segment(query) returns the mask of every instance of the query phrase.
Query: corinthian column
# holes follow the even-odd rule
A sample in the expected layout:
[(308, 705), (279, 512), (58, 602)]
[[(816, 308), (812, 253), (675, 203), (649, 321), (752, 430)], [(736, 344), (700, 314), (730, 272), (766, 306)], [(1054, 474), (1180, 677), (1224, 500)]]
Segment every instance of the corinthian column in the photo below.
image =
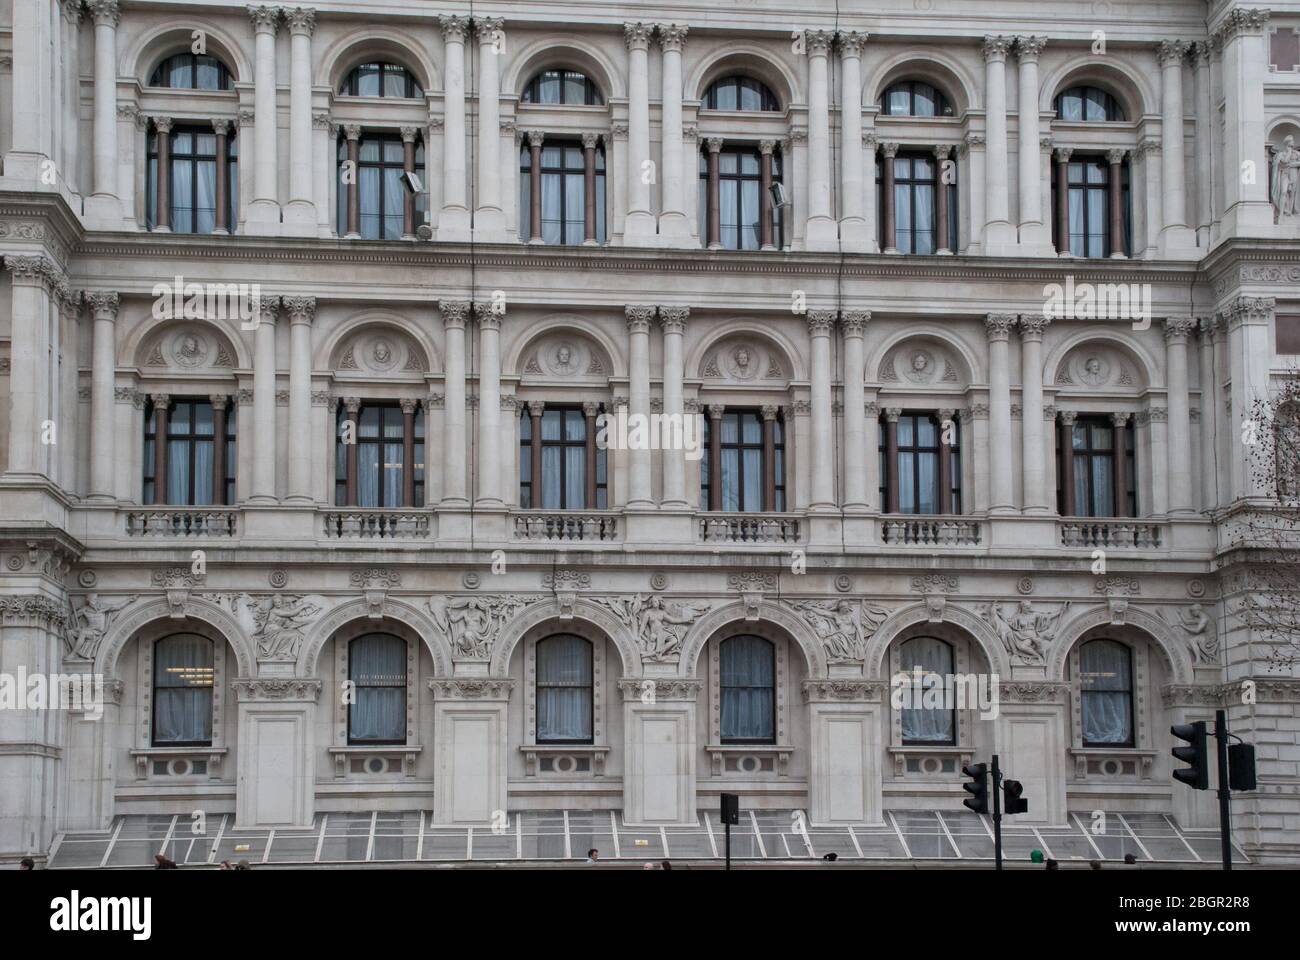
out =
[(1200, 320), (1199, 380), (1201, 420), (1202, 490), (1202, 510), (1212, 510), (1219, 502), (1218, 465), (1219, 422), (1222, 418), (1220, 396), (1220, 387), (1217, 382), (1214, 341), (1218, 319), (1213, 317)]
[(467, 506), (466, 459), (465, 327), (470, 305), (463, 301), (440, 301), (438, 305), (444, 327), (444, 386), (445, 402), (443, 432), (445, 444), (443, 454), (443, 469), (444, 473), (442, 506), (446, 507)]
[(479, 403), (478, 412), (479, 456), (477, 508), (497, 508), (502, 506), (500, 467), (500, 330), (505, 308), (495, 309), (492, 303), (480, 302), (474, 304), (474, 313), (478, 324), (480, 339), (478, 381)]
[[(864, 217), (864, 176), (862, 143), (861, 54), (867, 35), (854, 31), (839, 33), (839, 46), (841, 61), (841, 107), (840, 112), (842, 205), (840, 227), (840, 235), (844, 250), (857, 253), (869, 252), (867, 226)], [(873, 182), (868, 188), (874, 192), (875, 186)], [(759, 200), (765, 204), (768, 198), (764, 197)]]
[(625, 24), (625, 42), (629, 53), (628, 152), (626, 169), (628, 206), (624, 226), (624, 236), (629, 245), (636, 245), (655, 234), (655, 221), (650, 208), (650, 182), (652, 170), (649, 152), (648, 46), (652, 31), (652, 26), (638, 22)]
[[(659, 218), (659, 233), (662, 238), (669, 237), (684, 238), (690, 235), (690, 227), (685, 214), (685, 182), (683, 169), (682, 128), (682, 54), (688, 30), (684, 25), (668, 24), (658, 26), (658, 36), (662, 51), (662, 79), (661, 136), (663, 165), (662, 178), (662, 208)], [(762, 205), (768, 201), (765, 196), (759, 200)]]
[(867, 469), (869, 461), (876, 458), (876, 451), (866, 447), (864, 341), (865, 326), (871, 317), (870, 311), (844, 311), (841, 320), (844, 342), (844, 378), (843, 382), (845, 483), (844, 492), (845, 509), (866, 510), (868, 506)]
[[(670, 418), (667, 423), (673, 423), (688, 415), (684, 413), (683, 398), (683, 336), (690, 312), (688, 307), (660, 307), (658, 313), (663, 332), (663, 413)], [(662, 506), (673, 508), (684, 508), (688, 505), (685, 496), (685, 452), (680, 445), (662, 451), (663, 463)]]
[[(649, 348), (649, 330), (655, 311), (654, 306), (628, 305), (625, 310), (629, 341), (630, 380), (629, 389), (629, 413), (647, 424), (650, 411), (649, 393), (650, 373)], [(643, 444), (629, 451), (629, 507), (648, 508), (653, 506), (650, 450)]]
[(1053, 512), (1048, 500), (1045, 478), (1044, 447), (1042, 429), (1043, 388), (1042, 379), (1042, 333), (1051, 320), (1041, 315), (1025, 315), (1020, 318), (1021, 343), (1022, 463), (1022, 488), (1023, 512), (1027, 514), (1044, 514)]
[(808, 310), (807, 320), (811, 341), (812, 370), (810, 390), (812, 421), (811, 447), (813, 472), (811, 509), (816, 510), (831, 510), (835, 508), (832, 405), (831, 396), (831, 362), (830, 339), (836, 316), (835, 310)]
[(311, 408), (311, 333), (316, 307), (316, 298), (307, 296), (284, 297), (283, 308), (289, 314), (290, 324), (289, 429), (288, 499), (298, 501), (312, 501), (312, 443), (306, 439), (313, 436), (310, 426)]
[(831, 32), (819, 30), (804, 32), (809, 69), (808, 116), (808, 217), (806, 225), (805, 245), (810, 250), (835, 250), (838, 245), (836, 224), (832, 214), (829, 131), (828, 55), (834, 36)]
[(440, 241), (462, 242), (470, 240), (470, 218), (467, 198), (466, 161), (464, 44), (469, 21), (464, 16), (443, 16), (439, 18), (444, 42), (444, 66), (443, 207), (438, 222), (438, 237)]
[(313, 237), (318, 232), (317, 217), (314, 200), (311, 97), (311, 52), (316, 13), (314, 9), (298, 7), (284, 9), (284, 15), (291, 33), (290, 98), (290, 160), (289, 201), (284, 211), (285, 224), (294, 226), (294, 233)]
[(1007, 253), (1007, 248), (1016, 242), (1015, 230), (1009, 220), (1008, 183), (1008, 157), (1005, 68), (1007, 55), (1012, 43), (1011, 38), (1002, 36), (986, 36), (982, 49), (985, 60), (986, 126), (985, 189), (986, 218), (983, 241), (985, 254)]
[(256, 320), (254, 352), (253, 429), (253, 465), (252, 500), (266, 502), (276, 500), (276, 461), (277, 451), (275, 421), (277, 364), (275, 326), (281, 298), (262, 296), (259, 303), (259, 315)]
[(280, 8), (269, 6), (249, 6), (248, 11), (255, 34), (254, 101), (255, 144), (253, 200), (247, 207), (246, 226), (250, 232), (273, 233), (279, 231), (280, 211), (277, 196), (277, 102), (275, 53), (276, 37)]
[(1188, 45), (1181, 41), (1162, 41), (1157, 48), (1157, 56), (1161, 66), (1162, 134), (1161, 169), (1163, 222), (1161, 233), (1161, 247), (1163, 252), (1173, 248), (1195, 248), (1195, 233), (1187, 226), (1185, 209), (1184, 122), (1182, 73)]
[[(477, 172), (477, 201), (474, 222), (474, 239), (490, 242), (506, 241), (501, 198), (500, 128), (499, 109), (499, 54), (504, 38), (503, 19), (487, 17), (474, 19), (479, 52), (479, 100)], [(492, 408), (499, 413), (499, 403)]]
[[(95, 26), (94, 63), (93, 187), (95, 200), (91, 201), (98, 217), (115, 218), (125, 215), (118, 202), (117, 166), (118, 162), (116, 85), (117, 67), (116, 30), (121, 17), (117, 0), (90, 0), (87, 5), (93, 17)], [(19, 97), (17, 64), (20, 53), (15, 49), (15, 100), (13, 116), (15, 134), (24, 128), (23, 108), (36, 100), (31, 96)], [(17, 150), (19, 137), (15, 135), (14, 142)], [(33, 123), (30, 129), (38, 129), (38, 124)]]
[(87, 291), (84, 296), (93, 313), (92, 352), (90, 459), (90, 495), (97, 499), (114, 499), (114, 436), (113, 416), (115, 411), (114, 388), (116, 360), (115, 353), (115, 324), (119, 307), (119, 297), (116, 292), (100, 291)]
[(1015, 508), (1012, 474), (1006, 461), (1011, 450), (1010, 380), (1009, 375), (1009, 336), (1018, 319), (1010, 314), (988, 314), (985, 321), (989, 350), (989, 462), (988, 469), (992, 512), (1014, 512)]
[(1168, 396), (1168, 446), (1169, 512), (1173, 514), (1189, 514), (1193, 512), (1191, 473), (1191, 441), (1190, 402), (1188, 384), (1187, 341), (1197, 324), (1194, 318), (1170, 318), (1165, 320), (1164, 327), (1166, 347), (1166, 377)]
[(1047, 41), (1043, 36), (1017, 37), (1016, 46), (1019, 64), (1019, 112), (1018, 149), (1020, 242), (1022, 246), (1032, 246), (1038, 248), (1036, 252), (1051, 256), (1051, 242), (1044, 222), (1041, 193), (1041, 156), (1038, 96), (1039, 92), (1038, 58)]

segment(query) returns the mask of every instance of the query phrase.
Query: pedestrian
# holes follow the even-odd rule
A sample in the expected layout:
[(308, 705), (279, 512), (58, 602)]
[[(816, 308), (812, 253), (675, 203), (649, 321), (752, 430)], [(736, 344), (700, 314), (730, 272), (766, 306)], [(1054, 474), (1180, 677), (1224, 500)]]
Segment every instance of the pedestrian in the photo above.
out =
[(1050, 871), (1059, 870), (1059, 866), (1058, 862), (1054, 859), (1047, 859), (1045, 864), (1045, 868)]
[(1101, 870), (1103, 867), (1101, 861), (1095, 860), (1091, 860), (1090, 863), (1090, 868), (1093, 870)]
[(237, 864), (235, 868), (237, 870), (250, 870), (251, 868), (249, 861), (245, 859), (241, 859)]
[(599, 853), (597, 848), (590, 848), (587, 852), (587, 858), (584, 865), (593, 865), (597, 863), (599, 859)]
[(1126, 853), (1123, 859), (1125, 864), (1131, 865), (1136, 864), (1136, 856), (1132, 853)]
[(23, 857), (19, 863), (19, 871), (31, 871), (35, 869), (34, 860), (30, 857)]
[(160, 853), (155, 855), (154, 859), (155, 869), (178, 869), (177, 864)]
[(663, 860), (661, 864), (661, 870), (671, 870), (672, 866), (671, 862), (667, 860)]

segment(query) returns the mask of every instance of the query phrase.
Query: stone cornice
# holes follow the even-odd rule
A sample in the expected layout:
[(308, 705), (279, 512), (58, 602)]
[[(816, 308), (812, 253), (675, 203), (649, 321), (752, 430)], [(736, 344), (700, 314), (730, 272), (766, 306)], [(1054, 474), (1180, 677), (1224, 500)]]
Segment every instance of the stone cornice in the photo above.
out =
[(854, 702), (879, 701), (888, 687), (888, 682), (879, 680), (842, 679), (821, 679), (817, 680), (805, 680), (802, 685), (804, 702)]
[(303, 702), (317, 702), (323, 683), (317, 679), (294, 677), (272, 677), (252, 678), (243, 677), (232, 680), (237, 699), (241, 702), (268, 701)]
[(432, 678), (427, 681), (427, 686), (437, 699), (452, 700), (503, 701), (508, 699), (517, 682), (513, 679), (486, 677), (467, 677), (465, 678)]
[(669, 701), (696, 701), (703, 684), (703, 680), (670, 676), (661, 677), (621, 678), (617, 682), (624, 701), (650, 704)]

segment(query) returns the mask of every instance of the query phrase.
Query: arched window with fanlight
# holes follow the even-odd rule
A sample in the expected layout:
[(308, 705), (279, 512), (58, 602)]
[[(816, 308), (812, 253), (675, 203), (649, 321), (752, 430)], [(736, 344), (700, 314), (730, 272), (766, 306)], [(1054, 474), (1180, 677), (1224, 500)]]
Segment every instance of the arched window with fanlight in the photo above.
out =
[(1056, 96), (1055, 105), (1058, 120), (1073, 122), (1117, 122), (1126, 120), (1124, 112), (1118, 100), (1108, 92), (1100, 87), (1089, 85), (1078, 85), (1066, 89)]
[(564, 68), (551, 68), (539, 72), (525, 86), (521, 95), (521, 102), (527, 104), (564, 105), (604, 105), (603, 97), (598, 87), (586, 74), (576, 70)]
[(771, 744), (776, 742), (775, 715), (776, 696), (775, 681), (775, 647), (771, 642), (758, 636), (742, 635), (722, 640), (719, 651), (719, 689), (720, 731), (722, 743), (751, 744)]
[(708, 87), (701, 104), (702, 109), (729, 111), (778, 111), (780, 107), (779, 100), (770, 88), (759, 80), (744, 75), (732, 75), (717, 80)]
[(954, 110), (950, 100), (941, 90), (929, 83), (918, 80), (905, 80), (893, 84), (884, 91), (880, 103), (880, 113), (885, 116), (933, 117), (953, 117)]
[(153, 652), (153, 691), (152, 742), (154, 746), (211, 746), (213, 738), (214, 649), (212, 640), (195, 634), (176, 634), (156, 641)]
[(593, 645), (584, 638), (569, 634), (558, 634), (539, 641), (536, 646), (536, 741), (540, 744), (591, 744), (593, 740)]
[(899, 672), (906, 677), (905, 704), (901, 711), (903, 745), (954, 745), (957, 741), (957, 725), (955, 704), (953, 700), (954, 652), (952, 645), (937, 637), (917, 636), (906, 641), (899, 647)]
[(339, 89), (340, 96), (375, 97), (410, 99), (424, 97), (423, 87), (407, 68), (393, 62), (366, 62), (353, 67), (344, 77)]
[(148, 86), (178, 89), (211, 90), (232, 90), (232, 80), (230, 71), (222, 61), (212, 55), (183, 52), (168, 57), (160, 62), (150, 74)]
[(404, 744), (407, 737), (407, 640), (387, 634), (369, 634), (350, 641), (348, 652), (348, 679), (351, 683), (353, 696), (348, 708), (348, 743), (358, 745)]
[(1134, 746), (1133, 685), (1132, 652), (1128, 646), (1115, 640), (1099, 639), (1085, 642), (1079, 650), (1079, 671), (1082, 741), (1084, 747), (1101, 747)]

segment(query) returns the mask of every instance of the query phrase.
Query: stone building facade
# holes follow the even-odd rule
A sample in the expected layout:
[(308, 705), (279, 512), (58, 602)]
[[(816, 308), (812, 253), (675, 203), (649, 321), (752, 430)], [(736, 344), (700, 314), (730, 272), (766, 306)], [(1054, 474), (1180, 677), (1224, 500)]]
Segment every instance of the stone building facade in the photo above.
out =
[[(1300, 677), (1270, 669), (1270, 644), (1242, 616), (1249, 573), (1236, 536), (1240, 518), (1271, 492), (1249, 467), (1241, 419), (1300, 354), (1300, 216), (1296, 211), (1300, 7), (1243, 2), (998, 4), (950, 3), (954, 16), (895, 0), (837, 17), (832, 3), (730, 4), (718, 21), (671, 0), (629, 23), (626, 5), (587, 4), (559, 15), (511, 2), (338, 9), (98, 0), (7, 0), (0, 48), (0, 673), (102, 677), (103, 709), (0, 709), (0, 858), (46, 854), (57, 835), (111, 830), (123, 816), (210, 813), (252, 828), (305, 829), (324, 813), (421, 810), (432, 824), (479, 825), (518, 811), (614, 811), (637, 827), (690, 824), (729, 791), (751, 810), (804, 811), (811, 825), (879, 824), (900, 811), (960, 810), (962, 763), (997, 752), (1032, 802), (1024, 822), (1056, 826), (1098, 811), (1167, 815), (1187, 830), (1215, 824), (1213, 799), (1172, 781), (1168, 726), (1227, 708), (1234, 732), (1258, 745), (1260, 790), (1235, 798), (1236, 837), (1252, 860), (1300, 858)], [(997, 710), (897, 706), (894, 676), (913, 667), (998, 682)], [(597, 443), (602, 418), (659, 414), (705, 426), (700, 450)]]

